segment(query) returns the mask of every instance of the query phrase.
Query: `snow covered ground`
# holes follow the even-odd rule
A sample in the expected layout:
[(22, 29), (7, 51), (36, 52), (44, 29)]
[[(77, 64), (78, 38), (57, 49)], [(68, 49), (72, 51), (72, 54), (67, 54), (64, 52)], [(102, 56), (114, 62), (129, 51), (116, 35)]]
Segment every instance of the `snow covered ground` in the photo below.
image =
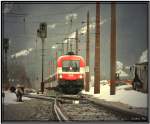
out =
[[(137, 107), (147, 107), (147, 100), (148, 96), (147, 95), (149, 94), (139, 92), (134, 90), (132, 90), (131, 85), (127, 85), (117, 86), (116, 89), (116, 94), (114, 95), (110, 95), (110, 87), (107, 81), (108, 80), (101, 81), (100, 90), (100, 94), (94, 94), (94, 89), (93, 84), (94, 80), (92, 79), (90, 84), (91, 84), (90, 90), (89, 92), (85, 92), (83, 89), (82, 93), (84, 94), (88, 94), (93, 96), (93, 97), (106, 100), (106, 101), (119, 102), (126, 104), (130, 105), (128, 106)], [(11, 93), (10, 91), (5, 91), (4, 105), (5, 104), (18, 104), (22, 102), (16, 102), (16, 97), (15, 93)], [(23, 101), (25, 100), (29, 100), (32, 98), (22, 97)]]
[[(11, 91), (5, 91), (4, 94), (5, 92), (4, 103), (5, 105), (12, 104), (16, 104), (23, 103), (21, 102), (16, 102), (17, 98), (16, 99), (16, 94), (14, 93), (9, 92)], [(24, 101), (25, 100), (30, 100), (32, 98), (22, 97), (23, 102)]]
[[(105, 79), (104, 81), (101, 81), (101, 83), (104, 83), (100, 85), (100, 94), (94, 94), (94, 89), (93, 85), (91, 85), (90, 90), (89, 92), (85, 92), (83, 89), (82, 93), (85, 94), (91, 95), (96, 98), (103, 99), (106, 101), (119, 102), (126, 104), (130, 105), (128, 106), (137, 107), (147, 107), (147, 96), (148, 94), (143, 93), (133, 90), (132, 91), (131, 85), (127, 85), (117, 86), (116, 89), (116, 94), (114, 95), (110, 95), (110, 87), (108, 83), (107, 84)], [(92, 78), (91, 84), (93, 84), (93, 80)]]

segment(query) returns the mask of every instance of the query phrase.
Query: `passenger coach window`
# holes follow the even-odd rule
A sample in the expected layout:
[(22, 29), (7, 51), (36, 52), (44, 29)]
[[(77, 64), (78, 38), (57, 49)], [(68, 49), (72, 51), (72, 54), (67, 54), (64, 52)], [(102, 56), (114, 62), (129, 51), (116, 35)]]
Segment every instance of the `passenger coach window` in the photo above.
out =
[(63, 60), (63, 64), (62, 71), (65, 72), (79, 72), (80, 68), (80, 63), (79, 62), (81, 61), (77, 60), (65, 60), (64, 62)]

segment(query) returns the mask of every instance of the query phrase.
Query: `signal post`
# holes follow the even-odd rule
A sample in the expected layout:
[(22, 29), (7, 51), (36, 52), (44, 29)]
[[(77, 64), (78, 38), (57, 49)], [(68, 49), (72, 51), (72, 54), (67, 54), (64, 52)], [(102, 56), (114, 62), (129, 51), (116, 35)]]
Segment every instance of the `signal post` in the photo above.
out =
[(44, 84), (43, 80), (44, 72), (44, 42), (46, 37), (47, 39), (47, 24), (45, 23), (40, 23), (40, 27), (37, 31), (37, 32), (38, 37), (40, 37), (42, 41), (42, 76), (41, 87), (41, 91), (43, 95), (44, 92)]

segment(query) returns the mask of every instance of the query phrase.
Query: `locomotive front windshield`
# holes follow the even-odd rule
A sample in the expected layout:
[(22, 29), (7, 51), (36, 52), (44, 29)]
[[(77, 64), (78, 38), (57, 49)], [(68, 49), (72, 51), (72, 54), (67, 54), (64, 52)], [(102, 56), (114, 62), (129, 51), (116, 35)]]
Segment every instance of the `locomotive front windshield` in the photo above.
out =
[(65, 72), (79, 72), (80, 70), (80, 61), (78, 60), (64, 60), (62, 64), (63, 66), (62, 67), (62, 71)]

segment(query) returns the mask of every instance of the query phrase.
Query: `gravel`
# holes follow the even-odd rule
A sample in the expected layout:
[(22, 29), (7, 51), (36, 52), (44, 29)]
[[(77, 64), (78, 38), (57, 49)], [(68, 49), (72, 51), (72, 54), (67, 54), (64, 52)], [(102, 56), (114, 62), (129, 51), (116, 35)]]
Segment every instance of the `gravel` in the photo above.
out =
[(62, 104), (62, 105), (64, 109), (64, 110), (68, 116), (72, 121), (85, 121), (89, 120), (93, 121), (97, 120), (95, 121), (113, 121), (128, 120), (125, 116), (121, 116), (120, 114), (115, 112), (115, 113), (103, 107), (88, 103), (84, 103), (86, 104)]
[(12, 104), (4, 105), (4, 111), (3, 109), (4, 113), (3, 111), (4, 117), (4, 121), (11, 121), (9, 120), (13, 121), (17, 120), (26, 121), (36, 120), (45, 121), (43, 120), (50, 121), (55, 121), (56, 119), (54, 115), (52, 109), (53, 111), (52, 107), (53, 109), (53, 103), (51, 101), (47, 101), (35, 99), (30, 99), (32, 100), (25, 101), (19, 104)]

